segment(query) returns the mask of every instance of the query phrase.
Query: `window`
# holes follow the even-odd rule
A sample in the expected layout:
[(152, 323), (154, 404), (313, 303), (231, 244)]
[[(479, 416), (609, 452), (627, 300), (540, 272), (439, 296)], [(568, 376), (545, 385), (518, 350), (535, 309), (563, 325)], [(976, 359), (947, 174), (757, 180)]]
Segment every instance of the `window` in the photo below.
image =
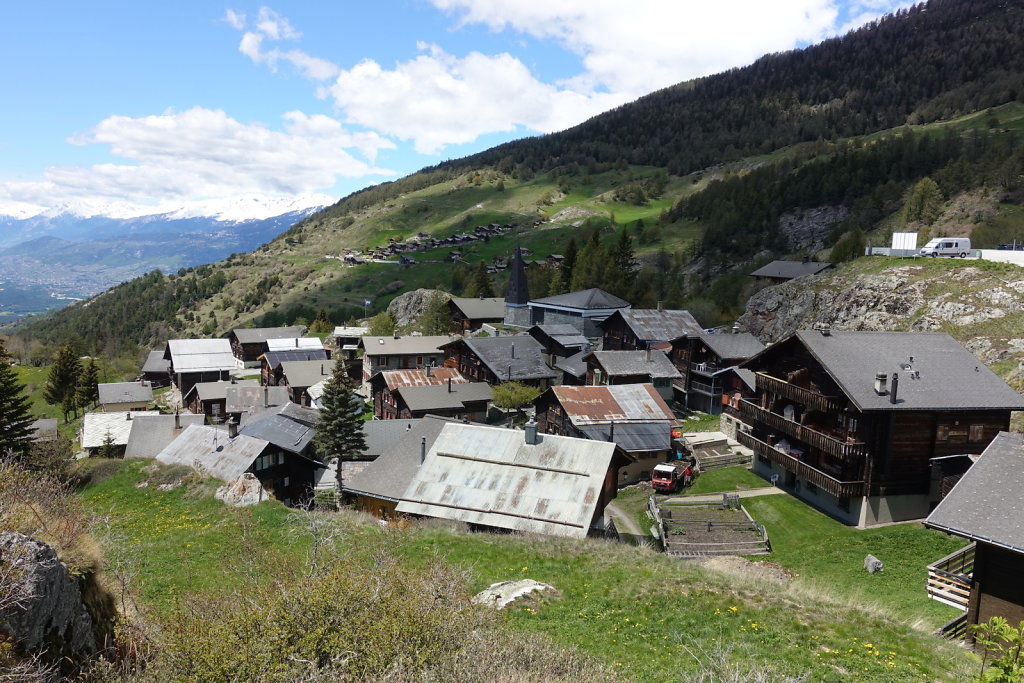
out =
[(948, 441), (949, 437), (949, 425), (937, 425), (936, 440), (939, 441)]
[(386, 355), (382, 355), (377, 357), (377, 365), (383, 367), (389, 365), (389, 357)]
[(424, 363), (423, 356), (417, 356), (416, 359), (416, 364), (421, 367)]
[(984, 439), (984, 425), (980, 424), (970, 425), (969, 432), (969, 442), (974, 443), (982, 442)]

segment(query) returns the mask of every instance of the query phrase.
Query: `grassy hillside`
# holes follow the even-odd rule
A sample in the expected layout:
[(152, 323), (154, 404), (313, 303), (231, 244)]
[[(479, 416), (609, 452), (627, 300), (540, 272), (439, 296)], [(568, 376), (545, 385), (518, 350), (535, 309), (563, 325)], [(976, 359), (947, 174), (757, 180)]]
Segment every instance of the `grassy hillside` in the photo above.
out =
[[(923, 596), (924, 565), (958, 547), (958, 541), (911, 524), (863, 532), (848, 529), (782, 495), (757, 500), (750, 511), (765, 523), (778, 550), (769, 558), (798, 575), (783, 584), (764, 578), (756, 568), (729, 574), (674, 560), (648, 549), (603, 542), (469, 533), (434, 523), (384, 530), (371, 520), (349, 513), (323, 514), (319, 534), (332, 535), (339, 546), (383, 554), (385, 546), (403, 563), (420, 567), (444, 562), (467, 572), (471, 591), (507, 579), (532, 578), (556, 586), (559, 595), (529, 601), (501, 616), (506, 629), (541, 634), (561, 647), (572, 648), (616, 671), (624, 680), (677, 680), (712, 670), (715, 681), (733, 675), (766, 679), (805, 675), (814, 681), (854, 675), (861, 681), (958, 680), (964, 675), (964, 651), (926, 633), (955, 612)], [(105, 550), (116, 572), (131, 574), (144, 611), (158, 621), (170, 619), (189, 594), (233, 585), (238, 577), (266, 571), (255, 559), (271, 553), (279, 564), (302, 563), (310, 550), (309, 518), (269, 502), (247, 510), (230, 509), (209, 498), (210, 485), (195, 483), (170, 491), (158, 491), (154, 484), (174, 478), (165, 471), (147, 475), (140, 462), (103, 462), (104, 474), (80, 493), (87, 510), (110, 520)], [(886, 572), (868, 576), (861, 567), (864, 553), (874, 552), (886, 562)], [(154, 478), (147, 488), (136, 487), (149, 476)]]

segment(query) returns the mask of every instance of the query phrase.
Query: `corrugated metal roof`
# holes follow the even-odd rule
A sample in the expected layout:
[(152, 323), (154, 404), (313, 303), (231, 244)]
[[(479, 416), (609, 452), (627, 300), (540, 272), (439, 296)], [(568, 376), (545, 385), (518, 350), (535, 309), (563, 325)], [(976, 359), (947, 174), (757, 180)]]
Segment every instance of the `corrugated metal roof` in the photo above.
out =
[(305, 350), (314, 350), (323, 349), (323, 343), (319, 338), (301, 337), (291, 338), (269, 339), (266, 342), (268, 351)]
[(276, 339), (301, 337), (306, 332), (307, 327), (301, 326), (289, 326), (273, 328), (237, 328), (231, 331), (240, 343), (247, 344), (258, 343)]
[(687, 310), (659, 309), (630, 309), (618, 311), (601, 324), (602, 328), (616, 314), (622, 316), (625, 322), (641, 340), (650, 341), (668, 341), (689, 334), (700, 333), (703, 329), (695, 318)]
[(668, 451), (671, 447), (671, 425), (664, 422), (659, 423), (614, 423), (614, 430), (611, 423), (582, 425), (578, 428), (589, 439), (597, 441), (612, 441), (624, 450), (630, 453), (656, 451)]
[(205, 420), (205, 415), (199, 414), (183, 413), (178, 416), (179, 428), (175, 428), (175, 415), (157, 415), (134, 417), (131, 422), (130, 432), (125, 453), (125, 458), (154, 458), (191, 424), (202, 425)]
[(420, 386), (434, 386), (448, 383), (450, 377), (453, 383), (465, 383), (469, 381), (455, 368), (435, 367), (429, 369), (429, 376), (426, 368), (416, 369), (403, 369), (382, 371), (382, 378), (385, 382), (388, 390), (393, 391), (401, 387)]
[(627, 384), (623, 385), (593, 386), (555, 386), (551, 390), (574, 425), (578, 426), (582, 425), (624, 421), (639, 422), (644, 421), (676, 424), (676, 419), (669, 407), (651, 384)]
[[(1014, 390), (957, 341), (946, 333), (832, 331), (827, 336), (815, 331), (798, 331), (796, 336), (820, 363), (853, 403), (861, 410), (885, 410), (997, 409), (1024, 410), (1024, 396)], [(897, 404), (890, 404), (890, 395), (878, 395), (873, 388), (875, 374), (880, 371), (888, 374), (890, 385), (893, 372), (899, 375)]]
[(523, 431), (467, 424), (446, 424), (396, 506), (398, 512), (450, 519), (511, 530), (581, 538), (587, 535), (601, 497), (602, 488), (615, 450), (615, 444), (541, 434), (536, 445), (526, 444)]
[(593, 351), (585, 359), (593, 357), (609, 377), (640, 375), (649, 376), (653, 379), (672, 378), (681, 378), (679, 372), (663, 352), (655, 350), (646, 351)]
[(250, 468), (255, 460), (270, 444), (265, 440), (239, 434), (231, 439), (225, 430), (205, 425), (190, 425), (173, 441), (156, 456), (157, 461), (170, 465), (183, 465), (193, 467), (224, 481), (234, 480)]
[(109, 434), (114, 445), (127, 445), (133, 421), (136, 417), (160, 415), (159, 411), (117, 411), (119, 412), (95, 413), (86, 413), (83, 418), (81, 445), (83, 449), (100, 448)]
[(961, 536), (1006, 547), (1020, 553), (1024, 553), (1024, 487), (1024, 435), (1001, 432), (926, 519), (925, 524)]
[(460, 409), (468, 402), (489, 401), (492, 396), (491, 386), (486, 383), (475, 382), (473, 383), (453, 383), (449, 390), (448, 385), (432, 386), (413, 386), (399, 388), (397, 392), (405, 402), (410, 410), (417, 411)]
[(153, 398), (152, 385), (148, 382), (143, 383), (137, 382), (122, 382), (118, 383), (101, 383), (97, 385), (99, 404), (146, 402), (152, 402)]
[(183, 339), (168, 341), (168, 348), (175, 373), (185, 373), (218, 370), (233, 370), (236, 366), (236, 362), (231, 350), (230, 343), (227, 339)]

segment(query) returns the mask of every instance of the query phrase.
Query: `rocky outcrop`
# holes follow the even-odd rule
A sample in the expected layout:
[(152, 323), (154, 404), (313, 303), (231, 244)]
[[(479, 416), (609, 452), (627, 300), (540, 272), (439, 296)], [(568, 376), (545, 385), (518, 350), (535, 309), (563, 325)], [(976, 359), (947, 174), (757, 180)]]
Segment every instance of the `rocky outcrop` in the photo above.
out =
[(530, 579), (524, 579), (513, 581), (506, 581), (493, 584), (473, 597), (472, 602), (495, 608), (500, 610), (519, 599), (536, 592), (558, 592), (553, 586)]
[[(431, 297), (440, 290), (420, 288), (400, 295), (390, 302), (387, 309), (396, 323), (396, 327), (400, 328), (411, 325), (415, 325), (421, 318)], [(439, 292), (447, 299), (451, 299), (451, 294), (445, 292)]]
[(834, 225), (849, 215), (849, 209), (841, 206), (831, 207), (827, 206), (808, 209), (797, 212), (785, 214), (779, 218), (779, 230), (787, 239), (790, 250), (795, 251), (806, 249), (813, 251), (818, 251), (824, 248), (824, 239), (829, 233)]
[(66, 565), (61, 562), (53, 548), (46, 544), (14, 532), (2, 532), (0, 536), (0, 564), (15, 568), (11, 587), (17, 600), (0, 611), (0, 631), (10, 635), (24, 651), (32, 653), (43, 652), (47, 660), (54, 661), (65, 659), (78, 660), (97, 651), (93, 621), (84, 602), (78, 581), (70, 574)]
[(255, 475), (247, 472), (236, 479), (218, 488), (215, 493), (215, 499), (223, 502), (227, 505), (234, 507), (244, 507), (254, 505), (264, 500), (268, 500), (270, 496)]

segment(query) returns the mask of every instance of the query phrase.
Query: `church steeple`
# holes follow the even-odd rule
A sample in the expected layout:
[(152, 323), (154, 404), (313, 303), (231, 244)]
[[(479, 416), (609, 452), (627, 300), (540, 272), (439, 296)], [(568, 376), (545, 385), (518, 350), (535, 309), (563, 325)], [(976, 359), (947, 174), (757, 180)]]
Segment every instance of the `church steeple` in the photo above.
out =
[(521, 306), (525, 306), (530, 300), (528, 289), (524, 263), (522, 257), (521, 248), (517, 245), (513, 258), (511, 266), (511, 275), (505, 299), (506, 305)]

